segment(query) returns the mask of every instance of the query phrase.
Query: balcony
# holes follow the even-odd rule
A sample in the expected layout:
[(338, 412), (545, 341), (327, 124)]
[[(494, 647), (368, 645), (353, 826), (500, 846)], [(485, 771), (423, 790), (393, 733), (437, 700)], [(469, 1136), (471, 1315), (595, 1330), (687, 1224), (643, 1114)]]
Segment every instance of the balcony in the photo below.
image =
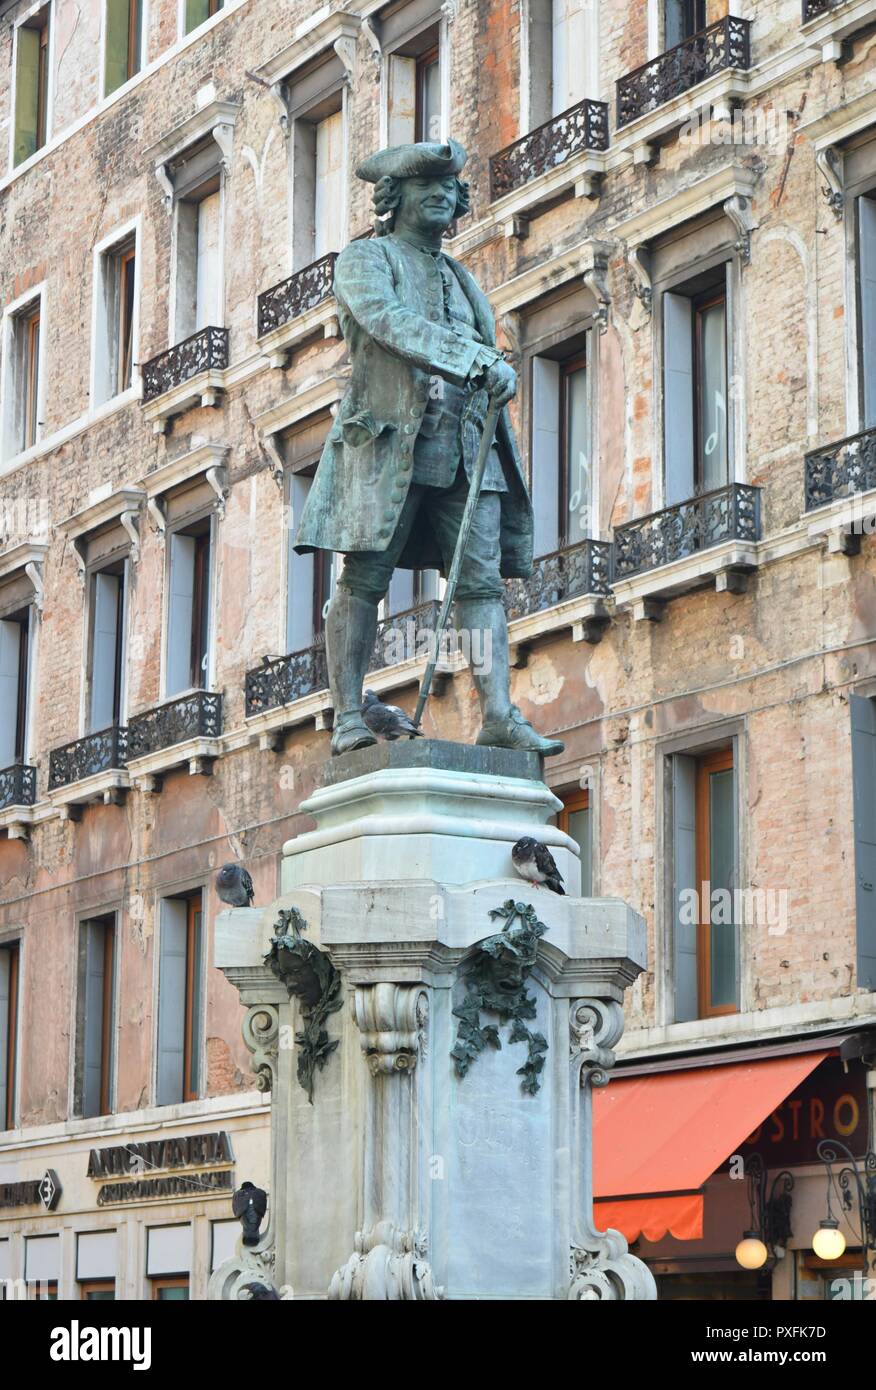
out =
[(702, 102), (740, 98), (747, 94), (747, 77), (742, 85), (724, 79), (727, 74), (747, 73), (751, 66), (750, 33), (751, 21), (740, 18), (727, 16), (618, 80), (617, 85), (617, 127), (620, 132), (665, 107), (669, 108), (666, 121), (658, 120), (651, 129), (641, 131), (643, 139), (653, 139), (680, 124), (690, 115), (690, 103), (685, 100), (678, 106), (679, 100), (693, 89), (710, 82), (710, 87), (701, 93)]
[(744, 592), (748, 573), (757, 567), (757, 545), (761, 531), (759, 487), (735, 483), (616, 527), (612, 587), (618, 607), (633, 606), (636, 617), (659, 618), (664, 600), (712, 581), (718, 591)]
[(301, 269), (283, 281), (259, 295), (257, 303), (257, 334), (262, 348), (268, 353), (272, 366), (281, 368), (287, 366), (289, 353), (294, 346), (314, 336), (337, 337), (339, 333), (333, 289), (334, 271), (338, 253), (331, 252)]
[[(245, 714), (252, 734), (262, 747), (276, 750), (280, 746), (283, 730), (313, 721), (318, 729), (329, 728), (331, 720), (324, 635), (309, 647), (282, 657), (263, 658), (262, 665), (248, 672), (245, 679)], [(440, 607), (438, 601), (430, 601), (385, 618), (379, 623), (368, 681), (380, 692), (403, 686), (419, 679), (431, 650), (428, 634), (434, 632)]]
[(599, 641), (608, 620), (605, 602), (610, 596), (612, 543), (588, 539), (536, 558), (530, 578), (510, 580), (506, 585), (505, 607), (509, 623), (509, 639), (515, 665), (525, 664), (525, 655), (537, 636), (571, 627), (574, 640)]
[(807, 23), (821, 17), (844, 4), (848, 0), (802, 0), (802, 23)]
[(229, 358), (229, 331), (225, 328), (208, 326), (147, 362), (141, 369), (143, 384), (142, 404), (145, 417), (152, 421), (156, 433), (164, 433), (171, 418), (195, 406), (211, 407), (218, 404), (224, 385), (224, 374)]
[(50, 800), (61, 809), (62, 815), (69, 815), (70, 809), (97, 800), (117, 804), (122, 800), (129, 784), (126, 770), (128, 734), (126, 727), (115, 726), (90, 734), (50, 752), (48, 790)]
[(5, 828), (9, 838), (27, 839), (28, 828), (32, 818), (32, 808), (36, 801), (36, 767), (23, 763), (16, 763), (0, 771), (0, 828)]
[(581, 151), (606, 151), (609, 143), (607, 103), (586, 99), (536, 128), (490, 158), (491, 197), (494, 201), (549, 173)]
[(805, 510), (807, 514), (816, 513), (809, 528), (811, 534), (827, 534), (829, 550), (852, 554), (859, 550), (861, 534), (876, 530), (876, 427), (809, 452), (804, 459), (805, 483)]
[(189, 774), (211, 775), (214, 761), (221, 751), (220, 740), (222, 729), (222, 694), (196, 690), (132, 717), (128, 724), (128, 745), (127, 768), (132, 781), (145, 790), (159, 791), (161, 773), (188, 764)]

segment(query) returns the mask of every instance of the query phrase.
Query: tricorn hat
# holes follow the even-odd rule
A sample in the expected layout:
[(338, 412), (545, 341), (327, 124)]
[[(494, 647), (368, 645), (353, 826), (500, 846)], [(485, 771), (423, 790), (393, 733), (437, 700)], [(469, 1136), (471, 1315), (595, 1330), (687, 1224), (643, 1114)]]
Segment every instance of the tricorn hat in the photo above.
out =
[(387, 176), (399, 178), (431, 176), (442, 177), (459, 174), (467, 159), (466, 150), (455, 140), (449, 140), (445, 143), (422, 142), (400, 145), (382, 150), (371, 156), (358, 166), (356, 173), (359, 178), (370, 183), (375, 183)]

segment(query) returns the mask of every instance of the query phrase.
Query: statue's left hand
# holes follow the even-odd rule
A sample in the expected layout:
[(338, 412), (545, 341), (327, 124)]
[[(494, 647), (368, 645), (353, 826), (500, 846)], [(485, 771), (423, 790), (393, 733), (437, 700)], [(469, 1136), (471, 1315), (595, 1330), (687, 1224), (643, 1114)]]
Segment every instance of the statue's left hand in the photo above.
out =
[(503, 360), (499, 360), (492, 365), (485, 374), (484, 383), (493, 403), (503, 407), (517, 394), (517, 373)]

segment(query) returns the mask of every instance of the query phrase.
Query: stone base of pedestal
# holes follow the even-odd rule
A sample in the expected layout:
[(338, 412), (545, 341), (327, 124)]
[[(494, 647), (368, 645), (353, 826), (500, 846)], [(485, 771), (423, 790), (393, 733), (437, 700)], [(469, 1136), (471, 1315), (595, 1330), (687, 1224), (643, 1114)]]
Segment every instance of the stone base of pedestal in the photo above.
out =
[[(527, 756), (424, 742), (366, 750), (329, 766), (324, 787), (306, 804), (318, 828), (285, 846), (284, 896), (263, 913), (229, 911), (216, 920), (216, 962), (239, 988), (248, 1012), (243, 1027), (262, 1086), (272, 1088), (272, 1173), (270, 1224), (257, 1253), (286, 1297), (378, 1300), (437, 1299), (654, 1298), (654, 1280), (617, 1233), (600, 1234), (592, 1228), (590, 1087), (606, 1083), (623, 1022), (622, 993), (645, 965), (644, 923), (621, 901), (562, 897), (519, 880), (510, 863), (510, 846), (525, 833), (549, 842), (573, 892), (578, 884), (575, 845), (546, 822), (559, 806)], [(214, 1279), (214, 1295), (236, 1297), (244, 1273), (232, 1260)]]

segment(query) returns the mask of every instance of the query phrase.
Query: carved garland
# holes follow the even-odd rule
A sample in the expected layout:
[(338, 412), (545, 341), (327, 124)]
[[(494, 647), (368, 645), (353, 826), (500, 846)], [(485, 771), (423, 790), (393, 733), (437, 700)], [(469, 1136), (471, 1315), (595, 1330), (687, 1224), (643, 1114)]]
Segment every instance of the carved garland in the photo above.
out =
[(501, 932), (477, 944), (473, 962), (466, 976), (467, 997), (452, 1013), (460, 1020), (455, 1044), (451, 1052), (457, 1076), (463, 1079), (475, 1057), (489, 1046), (500, 1050), (502, 1044), (495, 1025), (481, 1025), (481, 1010), (493, 1011), (512, 1023), (508, 1042), (526, 1042), (528, 1049), (527, 1060), (518, 1070), (523, 1091), (534, 1095), (540, 1088), (539, 1078), (549, 1043), (541, 1033), (530, 1031), (525, 1021), (536, 1017), (536, 1000), (526, 992), (525, 982), (536, 959), (538, 942), (548, 928), (538, 919), (532, 906), (509, 899), (501, 908), (490, 911), (490, 918), (504, 918), (505, 924)]
[(267, 965), (288, 990), (289, 995), (297, 997), (301, 1004), (303, 1027), (294, 1037), (299, 1050), (297, 1069), (298, 1080), (312, 1105), (315, 1069), (322, 1069), (339, 1044), (339, 1040), (330, 1039), (324, 1024), (329, 1015), (342, 1007), (341, 978), (328, 956), (301, 935), (307, 924), (301, 912), (294, 908), (281, 910), (274, 928), (275, 938), (264, 958)]

